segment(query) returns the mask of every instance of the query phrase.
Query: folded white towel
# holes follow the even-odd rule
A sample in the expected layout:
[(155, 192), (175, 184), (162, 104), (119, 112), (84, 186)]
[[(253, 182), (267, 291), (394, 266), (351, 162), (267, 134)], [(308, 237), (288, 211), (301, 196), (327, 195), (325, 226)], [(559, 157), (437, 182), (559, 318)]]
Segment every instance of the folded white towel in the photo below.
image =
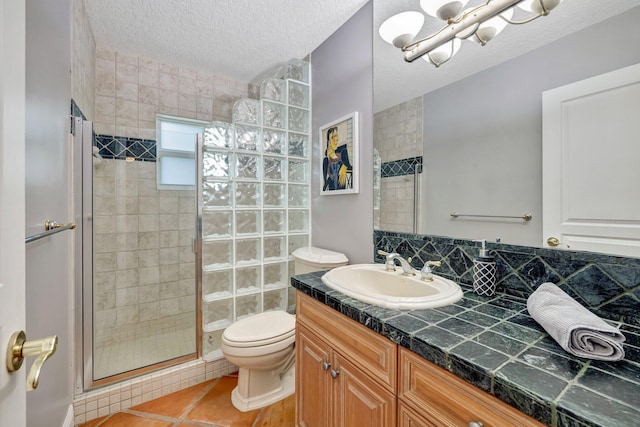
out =
[(610, 325), (584, 307), (554, 284), (550, 283), (543, 283), (530, 296), (527, 301), (527, 307), (531, 317), (539, 323), (558, 343), (564, 350), (577, 356), (585, 358), (612, 361), (622, 360), (625, 354), (622, 344), (625, 340), (624, 335), (616, 328)]

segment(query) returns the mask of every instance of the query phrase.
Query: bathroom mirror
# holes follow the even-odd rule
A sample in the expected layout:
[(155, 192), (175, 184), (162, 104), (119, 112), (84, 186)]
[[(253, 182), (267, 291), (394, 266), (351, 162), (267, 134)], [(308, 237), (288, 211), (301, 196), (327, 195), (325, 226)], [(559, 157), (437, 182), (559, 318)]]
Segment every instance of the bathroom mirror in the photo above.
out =
[[(563, 86), (640, 62), (640, 32), (637, 25), (640, 15), (637, 1), (564, 1), (547, 16), (523, 25), (510, 25), (484, 47), (466, 40), (455, 57), (438, 68), (419, 58), (410, 63), (404, 61), (402, 52), (382, 40), (378, 33), (379, 26), (392, 15), (409, 10), (422, 12), (419, 2), (410, 0), (387, 1), (374, 0), (374, 171), (381, 171), (374, 179), (374, 229), (475, 239), (536, 247), (547, 246), (543, 231), (542, 92)], [(425, 25), (416, 38), (425, 37), (444, 26), (443, 22), (425, 14)], [(467, 7), (477, 6), (482, 1), (470, 1)]]

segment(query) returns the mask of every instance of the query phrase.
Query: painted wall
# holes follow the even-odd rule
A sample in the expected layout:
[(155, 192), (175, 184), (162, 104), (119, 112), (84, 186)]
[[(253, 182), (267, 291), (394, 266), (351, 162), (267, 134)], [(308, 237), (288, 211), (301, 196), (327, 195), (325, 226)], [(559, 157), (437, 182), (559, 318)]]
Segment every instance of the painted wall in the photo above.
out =
[[(424, 139), (426, 195), (422, 201), (426, 227), (423, 232), (429, 234), (492, 240), (500, 236), (503, 242), (522, 245), (540, 246), (542, 233), (542, 92), (563, 85), (640, 62), (640, 8), (634, 8), (625, 14), (608, 20), (502, 64), (424, 96)], [(534, 216), (530, 222), (516, 221), (484, 222), (480, 231), (475, 221), (451, 220), (449, 215), (452, 211), (502, 215), (521, 215), (529, 212)]]
[[(24, 330), (26, 321), (25, 304), (25, 249), (24, 242), (25, 216), (25, 81), (26, 7), (24, 3), (11, 0), (0, 0), (0, 343), (5, 347), (15, 331)], [(24, 426), (26, 422), (26, 396), (24, 384), (27, 370), (23, 369), (11, 373), (6, 369), (0, 369), (0, 425)]]
[[(26, 236), (42, 232), (47, 219), (64, 223), (73, 219), (69, 179), (71, 163), (68, 139), (70, 127), (70, 98), (71, 0), (47, 1), (26, 1), (26, 184)], [(72, 294), (73, 282), (72, 240), (74, 236), (73, 231), (65, 231), (26, 245), (26, 329), (27, 339), (37, 339), (57, 334), (59, 342), (56, 354), (44, 365), (37, 390), (27, 394), (27, 423), (30, 427), (62, 425), (73, 397), (71, 361), (74, 338), (70, 330), (73, 318)]]
[[(373, 131), (372, 88), (373, 84), (372, 63), (372, 2), (364, 6), (336, 32), (311, 53), (311, 63), (313, 87), (312, 96), (312, 135), (313, 139), (312, 168), (312, 245), (345, 253), (351, 263), (370, 262), (373, 248), (371, 233), (373, 225)], [(359, 113), (360, 126), (359, 173), (360, 185), (359, 194), (320, 196), (321, 170), (319, 128), (354, 111)]]

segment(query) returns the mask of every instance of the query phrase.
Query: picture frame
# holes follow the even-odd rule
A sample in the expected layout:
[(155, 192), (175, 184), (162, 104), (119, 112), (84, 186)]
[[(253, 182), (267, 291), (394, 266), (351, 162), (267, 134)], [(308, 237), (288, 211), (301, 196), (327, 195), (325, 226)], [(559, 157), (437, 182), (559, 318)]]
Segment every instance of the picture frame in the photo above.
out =
[(357, 194), (359, 191), (359, 129), (358, 112), (353, 112), (319, 128), (320, 154), (320, 169), (322, 173), (320, 183), (320, 195)]

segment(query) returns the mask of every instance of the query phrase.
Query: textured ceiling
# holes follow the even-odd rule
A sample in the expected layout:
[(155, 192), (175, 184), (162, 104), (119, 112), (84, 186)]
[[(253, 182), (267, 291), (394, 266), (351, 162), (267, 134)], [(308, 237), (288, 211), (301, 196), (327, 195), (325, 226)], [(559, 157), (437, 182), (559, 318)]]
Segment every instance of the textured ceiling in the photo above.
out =
[[(389, 17), (402, 11), (411, 10), (421, 11), (418, 0), (374, 0), (374, 111), (379, 111), (442, 87), (529, 51), (569, 34), (640, 5), (640, 0), (565, 0), (546, 17), (542, 17), (528, 24), (507, 26), (504, 31), (483, 47), (471, 41), (465, 41), (457, 54), (451, 61), (436, 68), (422, 59), (418, 59), (411, 63), (405, 62), (401, 51), (386, 43), (378, 36), (377, 31), (381, 23)], [(425, 24), (418, 37), (425, 37), (443, 26), (443, 22), (425, 14)], [(466, 7), (482, 4), (484, 0), (472, 0)], [(597, 53), (593, 52), (596, 60)]]
[[(152, 59), (212, 71), (239, 81), (257, 83), (288, 59), (306, 57), (365, 4), (366, 0), (90, 0), (84, 1), (97, 46)], [(374, 14), (372, 30), (374, 43), (374, 111), (378, 111), (436, 89), (500, 63), (631, 8), (640, 5), (640, 0), (565, 0), (548, 16), (525, 25), (510, 26), (483, 48), (472, 42), (465, 42), (456, 56), (438, 69), (420, 59), (411, 64), (405, 62), (400, 51), (385, 43), (377, 34), (377, 29), (384, 20), (396, 13), (407, 10), (421, 11), (418, 0), (373, 0)], [(427, 16), (420, 36), (431, 34), (442, 25), (437, 19)], [(477, 5), (486, 0), (471, 0), (468, 6)]]
[(209, 70), (239, 81), (258, 83), (262, 77), (291, 58), (303, 58), (317, 47), (364, 5), (367, 0), (129, 0), (84, 0), (85, 5), (97, 46), (164, 62), (184, 65), (198, 69)]

